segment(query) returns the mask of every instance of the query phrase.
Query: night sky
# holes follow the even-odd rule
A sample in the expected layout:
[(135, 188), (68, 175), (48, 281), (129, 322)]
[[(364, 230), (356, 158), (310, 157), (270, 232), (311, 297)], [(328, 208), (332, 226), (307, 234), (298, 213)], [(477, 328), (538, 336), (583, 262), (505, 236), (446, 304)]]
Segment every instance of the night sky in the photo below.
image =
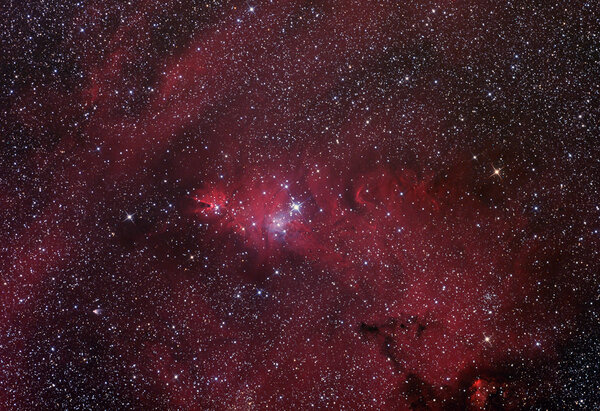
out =
[(371, 409), (394, 410), (600, 410), (600, 3), (591, 0), (465, 1), (385, 1), (5, 0), (0, 9), (0, 410), (246, 410)]

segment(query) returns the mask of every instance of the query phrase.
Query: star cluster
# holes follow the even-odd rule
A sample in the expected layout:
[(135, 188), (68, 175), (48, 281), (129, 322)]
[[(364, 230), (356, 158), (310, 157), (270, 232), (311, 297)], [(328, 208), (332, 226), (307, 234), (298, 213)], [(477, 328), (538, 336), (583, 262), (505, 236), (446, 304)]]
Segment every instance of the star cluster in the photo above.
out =
[(600, 409), (600, 144), (600, 9), (594, 1), (218, 1), (23, 0), (1, 5), (0, 38), (0, 409), (393, 409)]

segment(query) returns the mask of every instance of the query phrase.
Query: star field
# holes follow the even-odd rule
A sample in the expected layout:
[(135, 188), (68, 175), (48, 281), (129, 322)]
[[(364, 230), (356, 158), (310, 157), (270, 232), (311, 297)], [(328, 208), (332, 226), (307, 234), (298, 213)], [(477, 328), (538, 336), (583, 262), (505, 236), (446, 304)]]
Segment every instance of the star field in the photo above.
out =
[(592, 1), (204, 1), (22, 0), (0, 5), (0, 410), (70, 409), (245, 410), (277, 409), (490, 410), (592, 410), (600, 408), (600, 15), (599, 5)]

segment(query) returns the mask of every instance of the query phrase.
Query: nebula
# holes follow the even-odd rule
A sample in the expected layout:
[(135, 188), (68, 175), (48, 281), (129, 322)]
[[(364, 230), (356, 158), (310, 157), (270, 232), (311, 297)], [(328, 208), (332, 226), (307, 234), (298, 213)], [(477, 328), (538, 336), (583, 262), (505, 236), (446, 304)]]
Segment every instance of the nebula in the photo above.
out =
[(2, 277), (0, 332), (0, 409), (338, 409), (433, 410), (600, 409), (600, 305), (600, 234), (599, 9), (593, 2), (337, 1), (83, 1), (49, 2), (28, 0), (6, 7), (1, 25), (0, 266)]

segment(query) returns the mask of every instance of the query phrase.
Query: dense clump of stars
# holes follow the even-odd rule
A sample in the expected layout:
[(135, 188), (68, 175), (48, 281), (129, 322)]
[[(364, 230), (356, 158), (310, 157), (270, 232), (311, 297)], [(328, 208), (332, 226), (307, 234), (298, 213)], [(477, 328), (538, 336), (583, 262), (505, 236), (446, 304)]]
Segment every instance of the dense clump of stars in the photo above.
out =
[(0, 275), (0, 409), (600, 409), (598, 300), (600, 296), (600, 121), (600, 9), (594, 2), (334, 1), (72, 1), (56, 2), (25, 0), (4, 5), (0, 25)]

